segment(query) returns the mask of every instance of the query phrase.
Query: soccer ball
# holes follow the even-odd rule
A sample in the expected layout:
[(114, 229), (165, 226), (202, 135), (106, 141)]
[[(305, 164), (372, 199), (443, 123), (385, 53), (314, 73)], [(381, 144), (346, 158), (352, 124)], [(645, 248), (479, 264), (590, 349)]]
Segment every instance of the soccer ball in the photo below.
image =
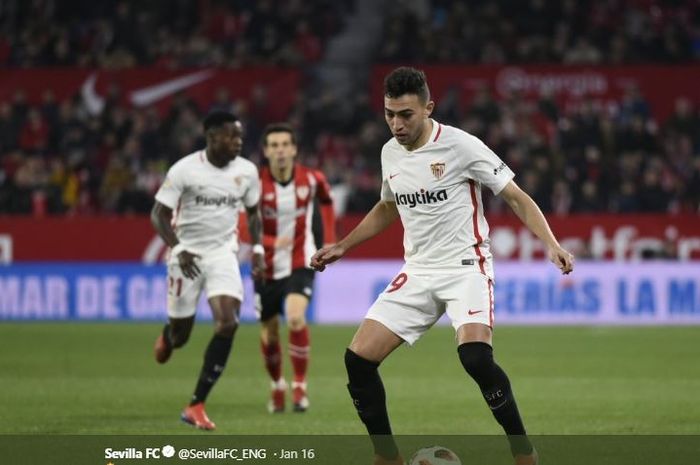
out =
[(408, 463), (408, 465), (462, 465), (460, 460), (454, 452), (442, 446), (433, 446), (419, 449), (411, 458)]

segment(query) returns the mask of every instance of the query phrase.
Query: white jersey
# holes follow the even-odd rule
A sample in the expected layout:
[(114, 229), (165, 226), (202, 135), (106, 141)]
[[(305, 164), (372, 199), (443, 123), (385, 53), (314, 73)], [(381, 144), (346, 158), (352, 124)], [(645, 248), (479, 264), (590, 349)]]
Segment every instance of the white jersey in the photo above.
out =
[(432, 132), (427, 143), (414, 151), (408, 151), (393, 138), (383, 146), (381, 157), (383, 182), (381, 193), (382, 200), (396, 202), (404, 229), (405, 260), (408, 266), (431, 268), (449, 268), (473, 266), (479, 271), (493, 279), (493, 272), (489, 247), (489, 228), (484, 215), (481, 194), (482, 185), (486, 186), (497, 195), (515, 175), (506, 164), (479, 139), (459, 129), (440, 124), (432, 119)]
[(260, 193), (260, 183), (256, 166), (250, 161), (239, 156), (223, 168), (216, 167), (208, 161), (205, 150), (200, 150), (184, 157), (173, 165), (168, 172), (166, 179), (156, 195), (155, 199), (173, 210), (173, 219), (176, 235), (186, 250), (199, 254), (223, 248), (236, 251), (238, 247), (238, 221), (241, 205), (250, 208), (258, 204)]

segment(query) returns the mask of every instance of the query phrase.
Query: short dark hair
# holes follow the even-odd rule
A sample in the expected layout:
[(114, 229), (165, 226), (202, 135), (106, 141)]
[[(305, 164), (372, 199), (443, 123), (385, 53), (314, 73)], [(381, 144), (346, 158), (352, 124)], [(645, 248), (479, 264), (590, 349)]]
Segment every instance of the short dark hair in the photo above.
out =
[(221, 127), (224, 123), (234, 123), (238, 121), (238, 118), (232, 113), (225, 111), (213, 111), (206, 116), (203, 122), (204, 132), (208, 131), (209, 129)]
[(423, 71), (410, 67), (400, 67), (395, 69), (385, 77), (384, 84), (384, 95), (390, 98), (397, 98), (406, 94), (417, 94), (422, 101), (427, 102), (430, 98), (430, 94), (425, 73)]
[(296, 145), (296, 136), (295, 132), (293, 128), (290, 124), (286, 123), (273, 123), (266, 126), (263, 132), (261, 140), (263, 146), (267, 146), (267, 138), (269, 134), (282, 132), (290, 134), (291, 140), (294, 145)]

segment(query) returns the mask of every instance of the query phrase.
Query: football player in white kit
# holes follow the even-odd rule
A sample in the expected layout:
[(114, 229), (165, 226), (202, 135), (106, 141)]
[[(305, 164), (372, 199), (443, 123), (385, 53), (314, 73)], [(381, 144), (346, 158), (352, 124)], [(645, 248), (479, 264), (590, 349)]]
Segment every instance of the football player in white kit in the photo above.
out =
[(369, 310), (345, 354), (345, 363), (349, 379), (348, 388), (354, 404), (374, 443), (375, 464), (399, 464), (403, 462), (392, 436), (383, 385), (378, 370), (380, 363), (402, 343), (412, 344), (446, 312), (456, 332), (459, 358), (465, 370), (479, 386), (488, 406), (508, 437), (516, 465), (537, 464), (537, 454), (528, 439), (506, 373), (494, 362), (492, 344), (494, 316), (492, 255), (489, 250), (488, 225), (484, 217), (480, 191), (484, 185), (505, 200), (527, 227), (547, 245), (550, 260), (565, 274), (573, 270), (573, 256), (560, 246), (536, 203), (515, 184), (513, 172), (479, 139), (459, 129), (441, 124), (429, 117), (434, 107), (424, 73), (416, 69), (403, 67), (396, 69), (386, 77), (384, 84), (385, 119), (394, 137), (384, 145), (381, 155), (383, 181), (380, 200), (355, 229), (333, 246), (321, 249), (312, 257), (311, 266), (319, 271), (340, 258), (350, 249), (382, 231), (400, 217), (404, 228), (405, 265)]
[(169, 320), (155, 344), (155, 356), (158, 363), (168, 362), (174, 348), (180, 348), (187, 342), (194, 323), (196, 307), (202, 288), (206, 289), (215, 324), (213, 337), (205, 352), (203, 366), (191, 401), (181, 414), (182, 420), (204, 430), (212, 430), (216, 428), (205, 412), (204, 403), (210, 391), (223, 371), (231, 349), (234, 335), (238, 326), (240, 306), (243, 298), (243, 287), (236, 254), (238, 249), (238, 218), (241, 205), (246, 209), (250, 235), (253, 245), (253, 277), (262, 277), (264, 265), (260, 215), (258, 205), (260, 193), (259, 175), (255, 164), (239, 156), (242, 146), (243, 129), (236, 117), (228, 112), (213, 112), (205, 118), (203, 125), (207, 143), (206, 148), (185, 156), (171, 167), (163, 184), (155, 196), (156, 200), (151, 216), (154, 227), (171, 250), (168, 265), (168, 296), (167, 307)]

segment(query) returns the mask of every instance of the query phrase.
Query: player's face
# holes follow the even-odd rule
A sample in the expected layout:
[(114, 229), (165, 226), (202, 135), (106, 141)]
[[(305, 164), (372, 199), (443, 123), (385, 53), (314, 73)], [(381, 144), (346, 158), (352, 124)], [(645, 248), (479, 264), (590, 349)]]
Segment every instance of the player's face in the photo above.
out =
[(434, 106), (433, 101), (423, 102), (417, 94), (405, 94), (396, 98), (392, 98), (385, 96), (385, 119), (393, 135), (400, 144), (406, 146), (412, 146), (418, 141), (425, 127), (424, 124), (426, 120), (430, 115)]
[(226, 123), (220, 128), (212, 132), (209, 141), (210, 149), (218, 158), (232, 160), (241, 153), (243, 142), (243, 129), (241, 123), (237, 121), (232, 123)]
[(297, 153), (297, 148), (292, 139), (292, 135), (287, 132), (274, 132), (266, 135), (266, 143), (264, 147), (264, 155), (269, 160), (270, 166), (274, 169), (284, 169), (288, 167), (292, 164)]

